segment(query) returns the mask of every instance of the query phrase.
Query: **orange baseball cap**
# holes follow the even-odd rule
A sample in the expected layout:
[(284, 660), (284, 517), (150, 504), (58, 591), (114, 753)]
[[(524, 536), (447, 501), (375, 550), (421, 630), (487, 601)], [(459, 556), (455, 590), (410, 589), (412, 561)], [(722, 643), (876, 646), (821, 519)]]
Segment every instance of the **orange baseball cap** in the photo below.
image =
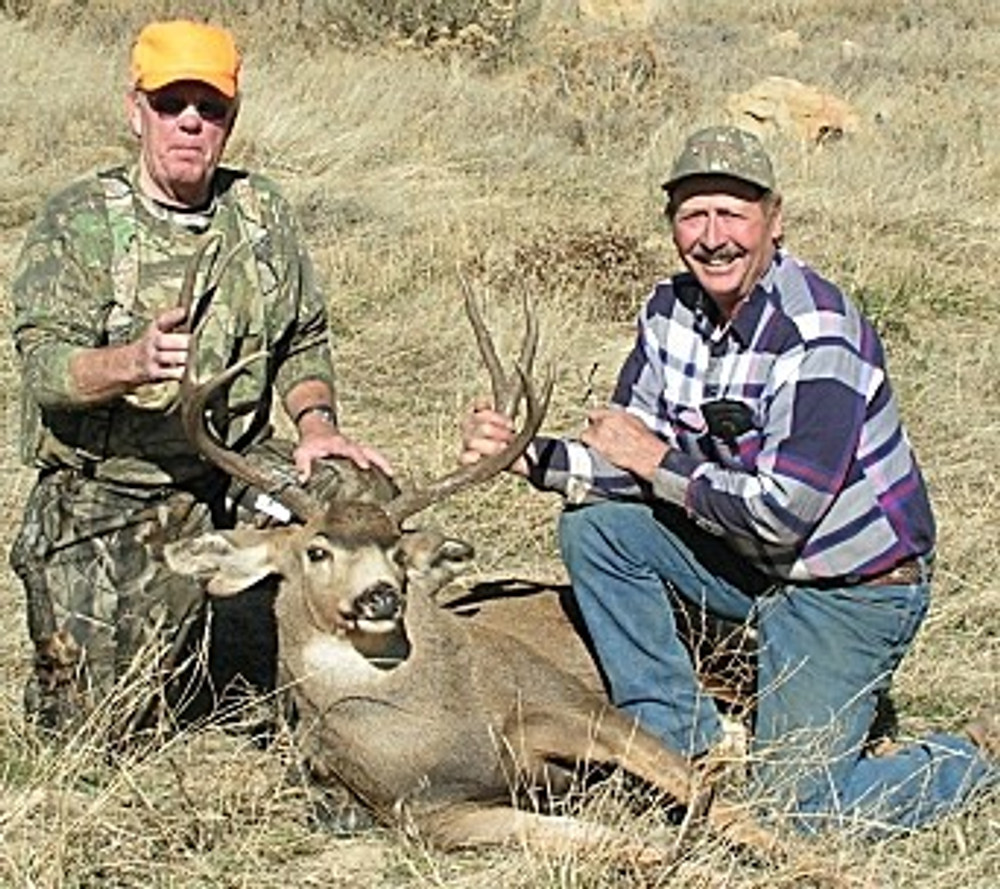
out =
[(207, 83), (229, 98), (235, 98), (238, 88), (238, 77), (241, 60), (232, 35), (225, 29), (208, 24), (184, 20), (150, 23), (140, 32), (133, 47), (131, 61), (132, 82), (135, 87), (146, 90), (155, 90), (177, 81), (190, 80)]

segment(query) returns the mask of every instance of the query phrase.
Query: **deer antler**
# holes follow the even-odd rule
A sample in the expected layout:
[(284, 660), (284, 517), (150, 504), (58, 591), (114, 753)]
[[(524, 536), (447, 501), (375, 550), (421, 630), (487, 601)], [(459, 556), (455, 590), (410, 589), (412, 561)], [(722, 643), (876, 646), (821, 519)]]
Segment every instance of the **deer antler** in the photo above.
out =
[(400, 494), (383, 507), (397, 523), (435, 503), (465, 488), (486, 481), (511, 466), (523, 453), (537, 433), (546, 414), (554, 382), (551, 369), (547, 372), (540, 395), (536, 393), (531, 377), (538, 338), (537, 317), (527, 297), (523, 301), (526, 323), (520, 358), (515, 364), (516, 383), (509, 380), (500, 363), (491, 337), (483, 321), (476, 301), (464, 278), (459, 275), (465, 295), (466, 312), (474, 331), (481, 356), (490, 376), (495, 406), (512, 418), (523, 397), (527, 404), (523, 426), (515, 437), (502, 451), (456, 470), (417, 490)]
[(267, 494), (282, 504), (304, 522), (323, 511), (323, 506), (301, 488), (289, 484), (287, 479), (266, 471), (239, 453), (227, 447), (208, 426), (206, 415), (207, 404), (213, 395), (227, 385), (249, 365), (268, 356), (266, 352), (258, 352), (245, 357), (235, 364), (207, 380), (200, 380), (198, 366), (199, 340), (208, 316), (209, 303), (226, 268), (234, 256), (249, 243), (243, 240), (227, 253), (213, 274), (212, 279), (195, 298), (195, 284), (199, 268), (210, 246), (219, 241), (221, 236), (207, 239), (194, 254), (187, 268), (178, 303), (188, 308), (187, 330), (193, 328), (184, 374), (180, 383), (179, 401), (182, 423), (189, 439), (201, 455), (228, 474)]
[[(473, 328), (481, 356), (490, 376), (494, 407), (511, 418), (524, 394), (522, 378), (518, 373), (514, 383), (510, 382), (500, 363), (491, 337), (479, 311), (478, 304), (464, 275), (459, 270), (459, 279), (463, 290), (466, 313)], [(530, 373), (533, 366), (539, 336), (537, 318), (530, 304), (527, 293), (522, 293), (522, 303), (526, 325), (521, 352), (517, 365)]]
[(195, 289), (199, 270), (209, 249), (220, 243), (225, 236), (220, 232), (215, 232), (205, 239), (192, 256), (186, 268), (177, 305), (184, 307), (187, 312), (186, 321), (177, 329), (183, 332), (189, 332), (196, 327), (207, 311), (208, 305), (231, 262), (249, 243), (249, 239), (243, 239), (227, 252), (220, 262), (213, 269), (211, 279), (207, 282), (199, 295), (195, 299)]
[[(284, 505), (300, 520), (306, 521), (324, 512), (325, 506), (300, 487), (289, 484), (288, 479), (268, 471), (225, 445), (207, 423), (206, 408), (211, 398), (251, 364), (266, 357), (265, 351), (252, 354), (207, 380), (201, 380), (198, 369), (198, 342), (208, 316), (209, 303), (227, 265), (246, 242), (239, 244), (224, 257), (210, 283), (195, 297), (197, 273), (209, 247), (219, 239), (210, 239), (194, 254), (186, 272), (179, 303), (188, 308), (188, 324), (194, 326), (179, 397), (182, 422), (188, 437), (200, 454), (228, 474), (265, 493)], [(547, 374), (540, 394), (536, 392), (531, 377), (538, 340), (537, 318), (527, 298), (523, 300), (526, 328), (513, 380), (504, 372), (471, 290), (462, 277), (466, 312), (474, 331), (481, 356), (489, 373), (495, 405), (512, 418), (523, 400), (527, 405), (523, 426), (508, 446), (498, 453), (451, 472), (422, 488), (398, 495), (385, 504), (384, 509), (396, 523), (465, 488), (485, 481), (506, 469), (516, 461), (537, 433), (546, 413), (553, 385), (551, 369)]]

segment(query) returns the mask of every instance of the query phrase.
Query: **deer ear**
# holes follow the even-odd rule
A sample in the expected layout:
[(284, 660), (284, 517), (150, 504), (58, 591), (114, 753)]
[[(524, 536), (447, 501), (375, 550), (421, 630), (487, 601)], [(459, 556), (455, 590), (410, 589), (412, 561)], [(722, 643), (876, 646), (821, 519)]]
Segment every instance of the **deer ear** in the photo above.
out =
[(432, 595), (445, 585), (468, 569), (474, 556), (474, 551), (472, 546), (458, 539), (446, 537), (436, 532), (421, 531), (419, 532), (408, 532), (403, 535), (401, 546), (406, 557), (407, 582), (418, 585)]
[(231, 596), (244, 590), (276, 571), (277, 567), (271, 555), (272, 547), (264, 536), (253, 531), (212, 532), (167, 544), (164, 548), (164, 557), (168, 566), (175, 572), (208, 581), (208, 593), (218, 596)]

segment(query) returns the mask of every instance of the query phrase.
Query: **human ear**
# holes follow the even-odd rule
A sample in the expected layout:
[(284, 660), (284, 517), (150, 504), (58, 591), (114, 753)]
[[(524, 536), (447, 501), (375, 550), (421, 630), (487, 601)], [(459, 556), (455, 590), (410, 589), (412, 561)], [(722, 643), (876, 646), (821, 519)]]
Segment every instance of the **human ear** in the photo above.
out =
[(227, 141), (231, 134), (235, 125), (238, 115), (240, 107), (240, 97), (238, 94), (232, 101), (231, 108), (227, 125), (226, 137)]
[(784, 238), (782, 206), (782, 198), (780, 194), (775, 193), (769, 198), (768, 215), (772, 242), (777, 245), (780, 245)]
[(129, 123), (130, 129), (136, 138), (141, 138), (142, 132), (142, 116), (141, 109), (139, 105), (138, 92), (134, 89), (130, 89), (125, 96), (125, 105), (126, 115)]

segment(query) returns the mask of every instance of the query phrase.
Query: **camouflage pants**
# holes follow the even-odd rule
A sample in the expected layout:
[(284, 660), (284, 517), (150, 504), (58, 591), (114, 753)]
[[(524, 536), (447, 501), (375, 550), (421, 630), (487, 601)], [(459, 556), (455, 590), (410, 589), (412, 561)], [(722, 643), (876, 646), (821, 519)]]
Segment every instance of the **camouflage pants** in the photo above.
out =
[[(117, 489), (68, 468), (42, 474), (29, 497), (21, 530), (11, 551), (11, 564), (25, 586), (29, 635), (34, 645), (34, 670), (25, 690), (27, 716), (44, 729), (62, 733), (88, 719), (99, 720), (97, 728), (115, 736), (160, 724), (162, 717), (183, 721), (204, 716), (214, 700), (207, 629), (214, 622), (199, 581), (172, 573), (159, 556), (165, 542), (211, 529), (221, 523), (224, 486), (220, 482), (201, 491)], [(270, 604), (257, 597), (253, 608), (264, 623), (264, 659), (274, 661), (274, 644), (269, 637)], [(239, 648), (249, 641), (237, 620), (222, 645)]]

